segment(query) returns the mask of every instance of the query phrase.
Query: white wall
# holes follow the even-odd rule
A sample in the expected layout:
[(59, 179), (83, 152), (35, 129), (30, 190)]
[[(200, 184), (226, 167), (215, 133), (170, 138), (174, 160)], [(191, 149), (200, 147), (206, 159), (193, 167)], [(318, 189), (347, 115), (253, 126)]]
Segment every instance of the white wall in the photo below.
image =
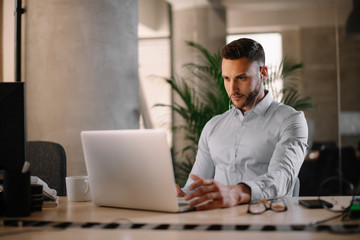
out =
[(100, 1), (92, 0), (63, 0), (59, 1), (49, 0), (27, 0), (25, 18), (26, 26), (24, 59), (25, 57), (25, 79), (27, 86), (27, 120), (28, 140), (47, 140), (57, 142), (64, 146), (67, 156), (68, 175), (82, 175), (86, 173), (80, 137), (80, 131), (85, 130), (138, 128), (138, 115), (139, 103), (138, 84), (137, 1), (129, 0), (104, 0)]

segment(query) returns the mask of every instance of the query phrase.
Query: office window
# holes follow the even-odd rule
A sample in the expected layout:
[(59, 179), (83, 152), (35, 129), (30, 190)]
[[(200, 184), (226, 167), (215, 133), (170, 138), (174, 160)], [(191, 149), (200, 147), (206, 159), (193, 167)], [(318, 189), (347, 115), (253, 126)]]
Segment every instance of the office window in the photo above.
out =
[[(282, 59), (282, 38), (280, 33), (255, 33), (253, 34), (236, 34), (228, 35), (226, 40), (228, 44), (229, 43), (234, 40), (241, 38), (248, 38), (253, 39), (258, 42), (263, 46), (265, 53), (265, 63), (269, 69), (269, 74), (277, 70)], [(274, 88), (278, 91), (283, 87), (283, 83), (282, 79), (276, 79), (274, 83)]]
[(158, 38), (156, 39), (139, 39), (139, 71), (140, 93), (141, 107), (140, 128), (161, 128), (167, 130), (169, 138), (169, 142), (171, 143), (171, 109), (167, 107), (154, 107), (154, 105), (159, 103), (171, 105), (171, 90), (170, 85), (165, 82), (164, 78), (170, 78), (170, 38)]

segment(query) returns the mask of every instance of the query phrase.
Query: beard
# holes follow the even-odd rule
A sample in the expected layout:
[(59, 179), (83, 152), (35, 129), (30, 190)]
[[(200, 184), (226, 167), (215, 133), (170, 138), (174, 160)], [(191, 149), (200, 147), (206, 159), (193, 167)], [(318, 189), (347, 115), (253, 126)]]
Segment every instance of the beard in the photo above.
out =
[[(254, 104), (258, 97), (261, 89), (261, 81), (259, 81), (259, 84), (257, 84), (256, 88), (249, 93), (248, 96), (247, 96), (243, 94), (231, 94), (230, 98), (231, 100), (231, 96), (245, 97), (246, 99), (246, 101), (239, 107), (236, 108), (241, 109), (242, 109), (250, 105), (250, 104)], [(236, 105), (233, 102), (234, 106)]]

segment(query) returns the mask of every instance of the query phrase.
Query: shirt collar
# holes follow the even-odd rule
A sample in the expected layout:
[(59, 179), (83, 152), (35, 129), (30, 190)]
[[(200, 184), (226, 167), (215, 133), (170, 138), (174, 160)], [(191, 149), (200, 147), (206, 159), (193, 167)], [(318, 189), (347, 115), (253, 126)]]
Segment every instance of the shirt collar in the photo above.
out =
[(256, 114), (260, 115), (264, 115), (265, 114), (267, 110), (270, 106), (273, 100), (273, 98), (271, 94), (268, 90), (265, 90), (265, 95), (263, 99), (256, 105), (255, 106), (253, 110)]
[[(270, 106), (273, 100), (273, 98), (271, 94), (268, 90), (265, 90), (265, 95), (263, 99), (257, 104), (255, 106), (253, 109), (245, 112), (245, 115), (247, 115), (246, 112), (251, 113), (249, 112), (253, 112), (259, 115), (264, 115), (267, 110)], [(231, 110), (231, 112), (236, 113), (242, 115), (241, 110), (238, 109), (234, 107), (232, 107)]]

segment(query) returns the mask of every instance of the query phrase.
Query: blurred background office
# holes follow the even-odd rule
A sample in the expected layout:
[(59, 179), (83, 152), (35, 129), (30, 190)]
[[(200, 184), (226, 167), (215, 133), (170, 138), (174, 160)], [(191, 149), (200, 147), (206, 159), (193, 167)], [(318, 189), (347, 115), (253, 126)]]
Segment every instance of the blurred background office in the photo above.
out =
[[(188, 73), (182, 64), (200, 61), (197, 50), (186, 45), (186, 41), (199, 43), (210, 52), (217, 52), (230, 40), (245, 36), (253, 38), (264, 44), (268, 65), (277, 66), (283, 58), (290, 58), (303, 64), (300, 83), (297, 90), (302, 96), (309, 97), (317, 107), (304, 110), (310, 126), (310, 148), (300, 176), (302, 187), (300, 194), (313, 194), (311, 179), (335, 175), (346, 177), (358, 184), (359, 178), (353, 175), (359, 166), (360, 130), (360, 102), (358, 70), (360, 66), (360, 49), (359, 14), (359, 0), (138, 0), (27, 0), (22, 2), (25, 12), (22, 17), (22, 79), (27, 85), (27, 135), (29, 140), (47, 140), (57, 142), (64, 146), (67, 157), (67, 175), (82, 175), (86, 173), (80, 138), (80, 130), (140, 128), (165, 128), (169, 133), (169, 141), (176, 161), (184, 161), (181, 152), (185, 144), (182, 131), (173, 132), (171, 127), (179, 125), (183, 119), (168, 108), (153, 106), (158, 103), (169, 104), (182, 103), (163, 79), (176, 75), (186, 76)], [(14, 0), (1, 0), (0, 81), (14, 81)], [(280, 79), (277, 83), (280, 88), (284, 83)], [(200, 88), (194, 78), (194, 86)]]

